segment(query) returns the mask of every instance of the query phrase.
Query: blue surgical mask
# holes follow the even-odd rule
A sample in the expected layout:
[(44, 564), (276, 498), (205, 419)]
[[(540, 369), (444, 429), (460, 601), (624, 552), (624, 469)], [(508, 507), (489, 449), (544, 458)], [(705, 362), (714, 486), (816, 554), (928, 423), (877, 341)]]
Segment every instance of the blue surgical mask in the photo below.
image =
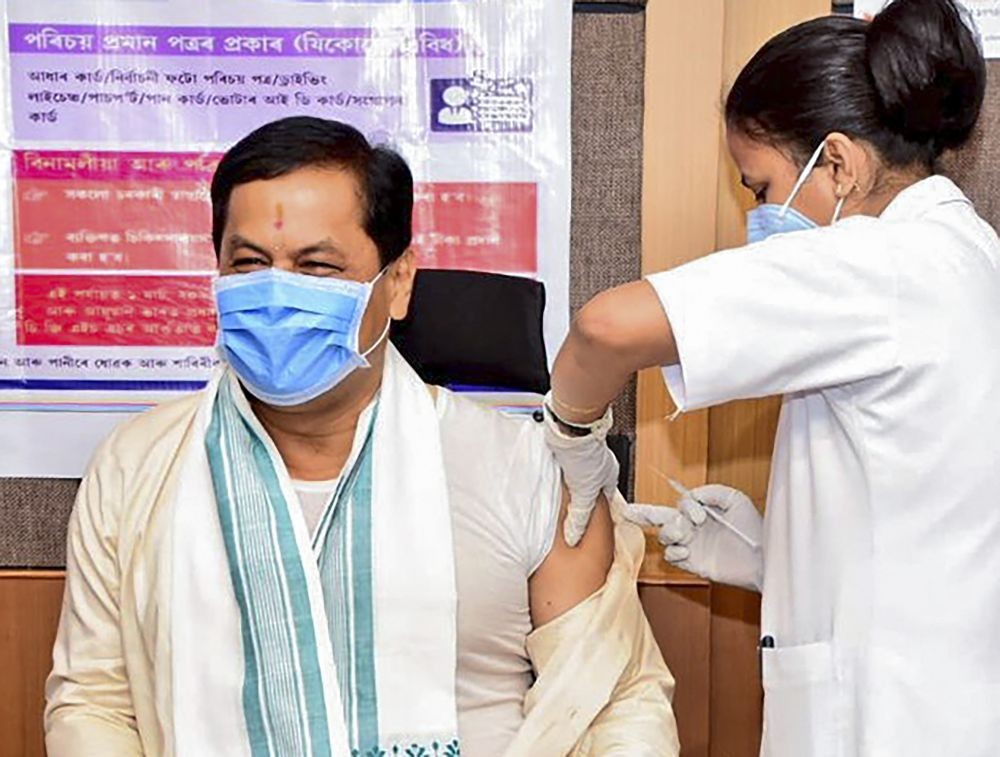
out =
[(384, 270), (369, 283), (292, 273), (273, 268), (250, 273), (218, 277), (214, 285), (219, 327), (218, 345), (223, 356), (251, 394), (269, 405), (290, 406), (305, 403), (332, 389), (356, 368), (369, 366), (366, 356), (388, 335), (389, 321), (379, 339), (362, 353), (359, 344), (360, 326), (374, 285)]
[[(825, 146), (824, 140), (815, 151), (799, 176), (789, 197), (783, 205), (768, 203), (752, 208), (747, 214), (747, 240), (750, 245), (774, 235), (817, 228), (818, 224), (790, 206), (818, 162)], [(845, 198), (841, 197), (837, 204), (831, 223), (836, 223), (840, 216)]]

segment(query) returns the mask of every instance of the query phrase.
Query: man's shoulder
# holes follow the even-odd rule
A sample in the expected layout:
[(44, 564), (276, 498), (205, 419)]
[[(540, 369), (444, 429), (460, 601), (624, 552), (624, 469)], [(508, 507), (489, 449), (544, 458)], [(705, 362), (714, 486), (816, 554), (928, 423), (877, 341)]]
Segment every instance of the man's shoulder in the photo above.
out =
[(103, 458), (111, 457), (128, 469), (155, 459), (164, 452), (172, 452), (180, 445), (204, 398), (204, 390), (162, 403), (123, 422), (116, 427), (95, 455), (94, 464), (100, 464)]
[(450, 446), (457, 445), (465, 451), (477, 450), (492, 457), (509, 459), (512, 463), (538, 457), (548, 459), (548, 453), (544, 441), (544, 427), (531, 417), (506, 413), (478, 401), (449, 390), (439, 388), (437, 398), (441, 426), (446, 456)]
[(204, 393), (201, 392), (163, 403), (118, 425), (93, 455), (78, 496), (75, 511), (92, 520), (104, 523), (117, 534), (121, 544), (132, 544), (131, 538), (141, 532), (147, 515), (156, 504), (165, 481), (179, 455), (195, 418)]
[(456, 515), (456, 528), (463, 529), (474, 523), (471, 533), (492, 535), (493, 542), (488, 547), (495, 554), (502, 552), (516, 556), (522, 576), (530, 575), (545, 557), (553, 540), (561, 502), (559, 470), (545, 442), (543, 426), (529, 417), (509, 415), (452, 392), (443, 392), (438, 397), (443, 458), (452, 496), (451, 506)]

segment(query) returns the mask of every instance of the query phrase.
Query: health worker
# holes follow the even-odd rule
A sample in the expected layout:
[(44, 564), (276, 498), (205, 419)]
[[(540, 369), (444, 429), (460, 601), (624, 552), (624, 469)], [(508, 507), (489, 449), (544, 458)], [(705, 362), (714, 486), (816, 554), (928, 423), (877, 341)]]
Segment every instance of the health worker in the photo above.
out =
[(740, 492), (720, 486), (697, 488), (676, 509), (636, 506), (635, 517), (659, 525), (668, 561), (712, 579), (762, 590), (763, 754), (772, 757), (996, 756), (1000, 744), (1000, 242), (961, 190), (935, 170), (941, 153), (964, 144), (976, 124), (985, 91), (985, 62), (967, 14), (951, 0), (895, 0), (870, 23), (846, 17), (823, 17), (789, 28), (766, 43), (739, 74), (725, 104), (728, 148), (757, 204), (748, 214), (748, 244), (600, 294), (581, 310), (555, 363), (547, 405), (548, 437), (574, 499), (565, 538), (572, 544), (583, 533), (595, 494), (612, 486), (618, 469), (605, 445), (610, 403), (637, 370), (659, 365), (680, 412), (742, 399), (783, 394), (765, 517)]

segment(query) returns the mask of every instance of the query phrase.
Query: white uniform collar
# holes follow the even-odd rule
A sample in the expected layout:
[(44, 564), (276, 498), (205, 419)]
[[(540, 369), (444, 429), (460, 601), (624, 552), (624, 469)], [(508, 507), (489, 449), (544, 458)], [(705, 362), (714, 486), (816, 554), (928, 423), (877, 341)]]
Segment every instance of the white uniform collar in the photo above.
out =
[(936, 206), (956, 202), (971, 203), (965, 195), (951, 179), (941, 175), (934, 175), (915, 183), (900, 192), (889, 204), (881, 214), (881, 219), (893, 221), (914, 219), (924, 215)]

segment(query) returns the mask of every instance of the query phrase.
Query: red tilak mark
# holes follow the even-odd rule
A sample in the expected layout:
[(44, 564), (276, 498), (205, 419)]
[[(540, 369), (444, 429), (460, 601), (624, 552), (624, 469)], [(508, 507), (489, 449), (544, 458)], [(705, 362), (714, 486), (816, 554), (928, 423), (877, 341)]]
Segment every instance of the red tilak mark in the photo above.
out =
[(283, 221), (281, 220), (276, 220), (274, 223), (274, 228), (277, 230), (281, 230), (283, 227)]
[(276, 215), (277, 217), (274, 223), (274, 228), (277, 230), (281, 230), (283, 227), (283, 207), (281, 203), (278, 203), (276, 209)]

